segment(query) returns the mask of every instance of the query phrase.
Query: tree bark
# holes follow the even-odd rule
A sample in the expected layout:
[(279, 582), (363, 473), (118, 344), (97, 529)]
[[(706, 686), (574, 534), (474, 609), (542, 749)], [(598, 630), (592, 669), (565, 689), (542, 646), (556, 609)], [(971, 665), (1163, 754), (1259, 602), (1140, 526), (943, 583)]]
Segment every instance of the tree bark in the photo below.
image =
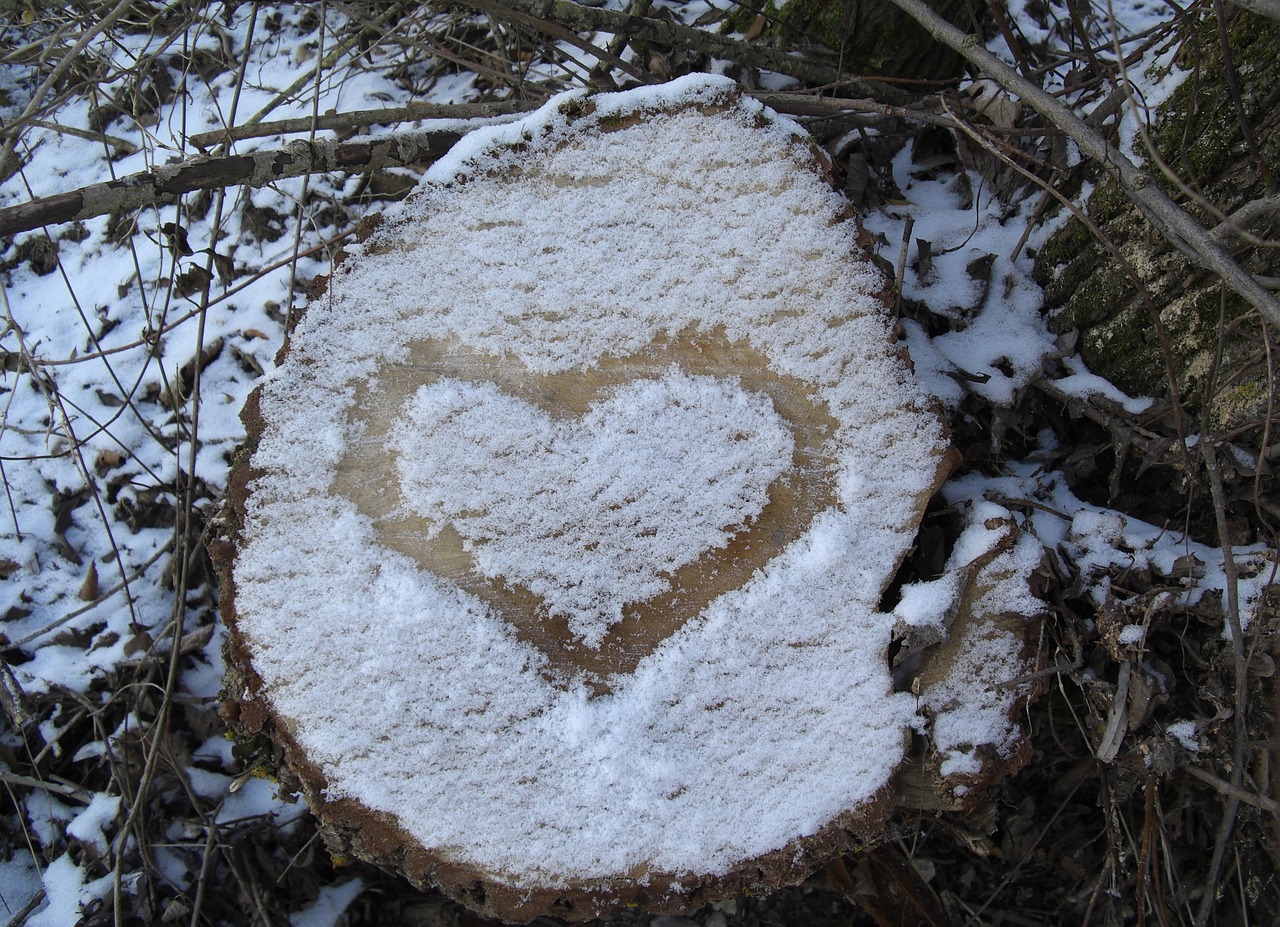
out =
[[(1045, 287), (1047, 307), (1058, 330), (1081, 330), (1080, 350), (1090, 367), (1133, 394), (1172, 398), (1163, 349), (1154, 331), (1149, 302), (1157, 306), (1180, 394), (1197, 410), (1216, 368), (1219, 382), (1234, 382), (1218, 399), (1210, 424), (1234, 429), (1263, 417), (1270, 388), (1258, 324), (1239, 320), (1259, 304), (1223, 288), (1220, 278), (1196, 265), (1188, 265), (1180, 251), (1152, 235), (1137, 210), (1113, 181), (1103, 176), (1087, 207), (1092, 221), (1141, 271), (1142, 293), (1108, 251), (1077, 221), (1068, 222), (1037, 254), (1035, 273)], [(1276, 197), (1268, 194), (1267, 170), (1280, 162), (1280, 39), (1269, 22), (1241, 12), (1232, 19), (1228, 48), (1241, 84), (1244, 119), (1238, 119), (1223, 51), (1212, 16), (1200, 23), (1185, 45), (1184, 65), (1195, 70), (1155, 116), (1152, 136), (1158, 155), (1183, 189), (1197, 190), (1198, 204), (1183, 200), (1218, 247), (1228, 252), (1236, 266), (1261, 284), (1275, 287)], [(1156, 171), (1151, 187), (1175, 189), (1171, 180)], [(1245, 126), (1262, 160), (1251, 154)], [(1275, 324), (1275, 313), (1263, 312), (1269, 326)], [(1213, 203), (1219, 212), (1211, 213), (1202, 204)]]

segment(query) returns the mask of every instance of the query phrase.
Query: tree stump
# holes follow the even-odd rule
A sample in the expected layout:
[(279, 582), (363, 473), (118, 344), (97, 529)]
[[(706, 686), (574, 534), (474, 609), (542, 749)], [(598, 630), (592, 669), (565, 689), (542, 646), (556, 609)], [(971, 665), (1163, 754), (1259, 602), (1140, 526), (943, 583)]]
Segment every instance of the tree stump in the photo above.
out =
[[(227, 717), (279, 747), (288, 783), (302, 789), (334, 850), (360, 856), (506, 920), (592, 917), (624, 905), (680, 911), (739, 890), (792, 884), (856, 840), (876, 837), (892, 807), (891, 777), (904, 757), (918, 698), (894, 687), (887, 651), (901, 617), (881, 611), (881, 597), (909, 548), (926, 504), (953, 464), (942, 425), (893, 342), (882, 277), (869, 264), (864, 233), (824, 177), (826, 161), (801, 133), (718, 79), (700, 76), (641, 91), (591, 97), (569, 93), (520, 123), (474, 132), (340, 262), (283, 349), (281, 363), (244, 410), (249, 443), (233, 474), (222, 540), (211, 546), (221, 571), (223, 613), (230, 628)], [(1012, 531), (978, 528), (991, 536), (968, 577), (988, 590), (1002, 579), (980, 570), (1009, 550)]]

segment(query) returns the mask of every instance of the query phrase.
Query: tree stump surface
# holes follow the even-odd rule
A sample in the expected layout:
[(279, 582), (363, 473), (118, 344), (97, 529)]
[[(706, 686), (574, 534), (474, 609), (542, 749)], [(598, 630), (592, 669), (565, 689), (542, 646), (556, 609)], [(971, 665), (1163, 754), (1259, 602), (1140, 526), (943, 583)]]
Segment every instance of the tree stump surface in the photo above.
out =
[[(921, 697), (892, 676), (888, 649), (896, 636), (938, 717), (971, 710), (996, 722), (990, 740), (962, 735), (916, 771), (963, 792), (1021, 755), (1008, 732), (1028, 688), (969, 685), (988, 666), (1016, 675), (1026, 656), (1028, 554), (1010, 523), (969, 524), (961, 567), (889, 613), (880, 601), (910, 547), (926, 505), (954, 464), (940, 420), (893, 341), (882, 279), (868, 262), (865, 234), (826, 180), (824, 158), (792, 125), (737, 95), (729, 82), (700, 75), (641, 92), (559, 98), (521, 123), (475, 132), (340, 262), (281, 352), (280, 364), (244, 409), (248, 443), (234, 471), (216, 557), (230, 637), (226, 715), (245, 733), (266, 735), (280, 752), (284, 782), (304, 792), (331, 846), (444, 890), (477, 910), (515, 922), (548, 913), (581, 921), (624, 905), (674, 913), (732, 893), (794, 883), (855, 841), (875, 839), (889, 815)], [(938, 647), (953, 626), (969, 649)]]

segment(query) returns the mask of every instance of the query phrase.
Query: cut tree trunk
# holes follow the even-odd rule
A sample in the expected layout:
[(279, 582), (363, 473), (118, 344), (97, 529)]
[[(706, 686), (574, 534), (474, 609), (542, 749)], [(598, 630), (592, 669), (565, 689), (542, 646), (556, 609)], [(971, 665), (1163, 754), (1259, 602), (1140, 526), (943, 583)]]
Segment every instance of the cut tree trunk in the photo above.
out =
[[(731, 893), (793, 884), (851, 844), (876, 840), (897, 799), (893, 777), (906, 758), (909, 733), (936, 718), (983, 720), (993, 733), (955, 741), (913, 770), (955, 801), (1025, 759), (1009, 728), (1032, 686), (1001, 684), (1027, 671), (1025, 599), (1030, 560), (1013, 525), (975, 512), (948, 576), (915, 590), (896, 614), (880, 605), (931, 498), (954, 464), (941, 421), (892, 338), (882, 279), (867, 260), (867, 238), (825, 178), (826, 160), (795, 128), (717, 79), (701, 76), (623, 95), (564, 95), (524, 121), (474, 134), (340, 262), (283, 349), (280, 367), (245, 407), (248, 444), (235, 468), (216, 556), (230, 638), (226, 714), (246, 735), (264, 735), (277, 755), (276, 774), (306, 796), (333, 851), (366, 859), (503, 919), (588, 918), (624, 906), (680, 912)], [(896, 635), (896, 681), (888, 657)]]

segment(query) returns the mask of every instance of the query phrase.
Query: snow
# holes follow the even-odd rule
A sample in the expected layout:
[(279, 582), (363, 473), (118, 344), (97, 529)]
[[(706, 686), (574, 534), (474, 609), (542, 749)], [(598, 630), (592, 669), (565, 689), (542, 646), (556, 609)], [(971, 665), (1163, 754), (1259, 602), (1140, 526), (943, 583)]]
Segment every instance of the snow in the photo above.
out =
[(1141, 625), (1131, 624), (1122, 628), (1117, 638), (1118, 642), (1122, 645), (1132, 645), (1141, 643), (1145, 635), (1145, 630)]
[(233, 777), (192, 766), (186, 773), (192, 789), (199, 795), (219, 806), (215, 821), (221, 825), (261, 817), (273, 817), (278, 823), (285, 824), (297, 818), (306, 809), (298, 803), (287, 803), (278, 798), (276, 788), (265, 779), (249, 778), (237, 790), (232, 791)]
[(1179, 742), (1182, 747), (1191, 752), (1198, 753), (1201, 748), (1196, 736), (1199, 725), (1193, 720), (1181, 720), (1166, 725), (1166, 731)]
[[(1015, 395), (1040, 374), (1045, 359), (1054, 352), (1054, 341), (1040, 316), (1041, 291), (1031, 278), (1032, 260), (1024, 249), (1016, 260), (1010, 259), (1034, 208), (1034, 199), (1023, 203), (1016, 219), (1006, 216), (1007, 207), (996, 199), (975, 173), (964, 186), (957, 187), (955, 174), (933, 177), (921, 173), (913, 164), (911, 149), (905, 148), (894, 157), (892, 175), (905, 200), (865, 217), (867, 228), (883, 240), (882, 256), (895, 263), (907, 220), (911, 220), (912, 255), (918, 255), (918, 240), (931, 242), (932, 262), (927, 275), (916, 271), (914, 257), (908, 259), (903, 292), (910, 299), (921, 301), (939, 314), (962, 323), (954, 330), (929, 339), (918, 324), (906, 321), (906, 342), (922, 382), (941, 401), (953, 407), (964, 394), (955, 377), (963, 377), (966, 388), (997, 404), (1012, 405)], [(989, 283), (985, 284), (970, 271), (970, 264), (990, 258)], [(962, 191), (969, 188), (976, 192), (969, 198)]]
[[(270, 424), (259, 445), (244, 544), (236, 568), (238, 620), (275, 709), (296, 723), (296, 738), (326, 772), (328, 798), (351, 797), (392, 815), (423, 844), (523, 885), (616, 875), (635, 869), (722, 871), (818, 829), (877, 793), (901, 757), (912, 699), (892, 693), (884, 656), (893, 622), (875, 608), (880, 591), (911, 538), (915, 495), (929, 486), (940, 450), (940, 424), (891, 354), (878, 274), (849, 260), (855, 228), (838, 220), (843, 204), (809, 169), (791, 123), (773, 120), (758, 129), (759, 104), (734, 104), (714, 118), (689, 109), (604, 133), (600, 122), (633, 110), (726, 100), (727, 81), (697, 76), (648, 92), (597, 98), (596, 115), (569, 122), (563, 96), (522, 122), (476, 131), (334, 276), (325, 299), (312, 305), (293, 339), (289, 361), (266, 382), (261, 408)], [(642, 354), (652, 342), (709, 322), (763, 354), (774, 370), (807, 383), (837, 424), (827, 454), (837, 501), (744, 586), (718, 597), (602, 697), (543, 678), (545, 659), (478, 599), (380, 543), (372, 520), (328, 487), (352, 430), (353, 385), (423, 340), (510, 358), (536, 377), (590, 369), (606, 358)], [(450, 523), (477, 551), (477, 569), (545, 590), (552, 611), (569, 611), (589, 647), (628, 600), (650, 597), (663, 574), (724, 541), (724, 530), (750, 520), (793, 445), (780, 414), (733, 380), (666, 371), (612, 391), (579, 422), (555, 422), (493, 385), (436, 380), (409, 399), (382, 452), (399, 454), (400, 499), (436, 524)], [(355, 684), (343, 705), (311, 667), (344, 665), (379, 685)], [(592, 554), (561, 538), (587, 529)], [(640, 543), (651, 530), (671, 552), (659, 553)], [(388, 255), (383, 243), (401, 241), (408, 251)], [(519, 186), (501, 179), (518, 168)]]
[[(892, 614), (879, 615), (869, 589), (909, 539), (896, 535), (874, 498), (815, 520), (801, 541), (753, 579), (749, 594), (723, 599), (606, 699), (542, 685), (543, 656), (521, 648), (501, 621), (399, 555), (363, 554), (325, 574), (332, 553), (379, 541), (365, 517), (299, 484), (299, 518), (328, 527), (281, 552), (292, 586), (324, 616), (347, 615), (342, 638), (311, 628), (309, 615), (283, 611), (276, 628), (299, 652), (278, 654), (277, 674), (305, 701), (329, 691), (298, 674), (310, 648), (336, 664), (382, 674), (374, 712), (348, 732), (336, 721), (313, 736), (320, 752), (346, 762), (381, 718), (422, 717), (431, 737), (368, 752), (392, 760), (386, 780), (369, 784), (371, 804), (399, 802), (394, 770), (429, 774), (444, 796), (484, 805), (497, 789), (478, 765), (443, 768), (441, 742), (488, 739), (508, 725), (529, 743), (562, 746), (525, 763), (532, 778), (553, 785), (566, 818), (599, 806), (601, 842), (627, 856), (629, 803), (652, 801), (673, 815), (641, 822), (668, 866), (706, 851), (725, 861), (769, 844), (768, 832), (820, 827), (828, 809), (870, 793), (900, 753), (907, 725), (933, 736), (950, 776), (973, 774), (979, 745), (1010, 746), (1009, 680), (1024, 674), (997, 640), (979, 641), (978, 684), (922, 692), (937, 718), (927, 724), (906, 695), (888, 694), (881, 650), (896, 627), (940, 629), (959, 596), (959, 570), (1006, 535), (983, 526), (991, 516), (1015, 521), (1021, 534), (986, 605), (1026, 616), (1036, 608), (1017, 582), (1042, 550), (1081, 570), (1083, 594), (1104, 601), (1110, 572), (1132, 565), (1178, 575), (1185, 605), (1226, 589), (1222, 551), (1131, 517), (1084, 503), (1032, 457), (991, 476), (970, 474), (947, 485), (947, 501), (964, 509), (967, 536), (940, 579), (907, 587)], [(26, 262), (5, 271), (2, 309), (14, 319), (2, 346), (43, 360), (53, 395), (25, 372), (5, 371), (1, 441), (8, 503), (0, 556), (18, 567), (0, 586), (7, 640), (32, 658), (11, 667), (24, 691), (49, 700), (64, 691), (96, 707), (111, 695), (107, 685), (163, 631), (174, 611), (173, 592), (162, 580), (174, 531), (133, 522), (133, 513), (176, 505), (176, 478), (187, 469), (191, 403), (163, 401), (163, 388), (201, 347), (194, 301), (169, 286), (191, 263), (164, 250), (161, 224), (184, 221), (193, 248), (218, 247), (237, 269), (232, 288), (215, 286), (202, 341), (224, 346), (204, 373), (195, 477), (219, 492), (242, 431), (237, 415), (260, 369), (270, 370), (282, 333), (280, 309), (294, 304), (289, 263), (294, 229), (317, 255), (297, 262), (300, 280), (328, 270), (324, 206), (353, 194), (354, 180), (311, 177), (309, 205), (300, 210), (301, 179), (248, 194), (256, 207), (282, 216), (280, 241), (253, 234), (230, 203), (222, 228), (171, 207), (141, 211), (135, 235), (114, 231), (106, 217), (84, 221), (82, 242), (53, 227), (64, 272), (39, 277)], [(778, 244), (843, 234), (796, 214), (782, 233), (772, 197), (718, 191), (741, 236), (687, 229), (671, 254), (645, 251), (650, 238), (622, 234), (639, 216), (663, 226), (652, 188), (687, 173), (724, 139), (680, 140), (661, 165), (629, 164), (622, 144), (591, 158), (558, 162), (574, 180), (631, 171), (650, 183), (628, 201), (568, 188), (514, 202), (476, 190), (475, 213), (498, 206), (529, 218), (523, 229), (495, 228), (482, 250), (457, 255), (460, 265), (555, 247), (566, 229), (546, 226), (550, 201), (626, 271), (606, 279), (571, 246), (546, 276), (591, 286), (547, 286), (547, 299), (578, 302), (609, 334), (594, 342), (548, 316), (534, 332), (503, 324), (524, 312), (519, 289), (437, 290), (450, 331), (493, 350), (518, 338), (548, 348), (520, 359), (538, 370), (580, 369), (598, 355), (643, 349), (656, 327), (669, 336), (710, 306), (738, 338), (769, 316), (769, 294), (811, 257), (779, 267)], [(954, 413), (968, 391), (1011, 405), (1056, 351), (1043, 324), (1027, 251), (1009, 259), (1031, 213), (999, 203), (972, 173), (969, 199), (954, 175), (920, 172), (905, 152), (891, 166), (905, 199), (865, 218), (893, 263), (908, 218), (934, 251), (930, 274), (906, 265), (906, 293), (957, 328), (931, 340), (917, 321), (903, 320), (918, 381)], [(0, 186), (2, 206), (139, 171), (191, 153), (185, 136), (259, 113), (270, 119), (383, 105), (406, 92), (374, 65), (333, 69), (318, 97), (279, 94), (307, 69), (326, 35), (302, 7), (284, 7), (278, 25), (249, 34), (251, 4), (182, 37), (190, 48), (225, 44), (249, 62), (242, 89), (231, 72), (191, 82), (145, 126), (124, 115), (106, 129), (139, 145), (137, 152), (109, 158), (99, 143), (48, 127), (26, 132), (27, 168)], [(66, 853), (68, 835), (100, 852), (110, 844), (120, 796), (87, 792), (80, 801), (32, 790), (19, 804), (46, 871), (24, 850), (0, 864), (0, 895), (12, 915), (43, 887), (47, 898), (26, 923), (67, 925), (111, 889), (100, 862)], [(779, 368), (819, 384), (825, 401), (845, 415), (911, 384), (902, 377), (843, 371), (834, 341), (883, 333), (880, 315), (814, 336), (780, 316), (763, 327)], [(550, 108), (534, 119), (474, 134), (431, 175), (438, 182), (394, 220), (422, 208), (460, 217), (447, 184), (460, 170), (482, 175), (507, 162), (491, 150), (504, 139), (549, 146), (568, 122)], [(285, 827), (304, 811), (279, 800), (271, 783), (253, 778), (233, 794), (230, 746), (218, 737), (198, 749), (191, 782), (227, 822), (268, 815)], [(735, 483), (701, 528), (721, 539), (751, 511), (778, 460), (708, 455)], [(1136, 125), (1182, 78), (1159, 44), (1128, 70), (1137, 101), (1119, 127), (1127, 150), (1142, 153)], [(468, 802), (445, 816), (444, 842), (496, 827), (505, 800), (517, 827), (537, 828), (538, 791), (516, 789), (470, 821)], [(836, 491), (851, 501), (887, 470), (914, 491), (921, 471), (865, 455), (846, 428)], [(693, 430), (709, 419), (713, 395), (740, 401), (757, 440), (777, 439), (777, 422), (748, 387), (720, 378), (680, 421)], [(223, 628), (184, 663), (181, 696), (207, 706), (221, 687)], [(331, 456), (353, 437), (340, 415), (278, 453), (280, 472)], [(1237, 549), (1245, 624), (1256, 618), (1276, 557), (1261, 547)], [(442, 243), (424, 242), (414, 272), (374, 280), (372, 299), (456, 284), (427, 260)], [(1066, 357), (1057, 386), (1072, 396), (1108, 398), (1136, 414), (1142, 405)], [(1165, 4), (1135, 0), (1092, 10), (1137, 35), (1169, 19)], [(150, 58), (160, 38), (137, 31), (97, 43), (106, 63), (127, 67)], [(206, 834), (194, 825), (174, 831), (175, 851), (157, 847), (156, 862), (177, 886), (191, 882), (181, 842), (202, 849)], [(873, 428), (867, 442), (906, 457), (933, 439), (892, 419)], [(327, 888), (295, 924), (333, 923), (359, 890), (357, 881)], [(110, 737), (78, 746), (70, 761), (89, 765), (149, 728), (132, 714)], [(657, 288), (676, 309), (629, 329), (616, 307)], [(719, 775), (761, 776), (771, 783), (755, 806), (713, 791)], [(344, 361), (347, 344), (313, 339), (309, 351), (336, 363), (332, 383), (358, 380), (363, 360)], [(765, 823), (759, 845), (717, 843), (715, 828), (736, 815)], [(435, 75), (430, 102), (473, 99), (474, 74)], [(651, 102), (715, 98), (718, 83), (698, 79), (655, 90)], [(586, 419), (547, 426), (579, 453), (602, 435)], [(1009, 6), (1024, 37), (1057, 41), (1030, 2)], [(17, 63), (0, 73), (15, 116), (35, 85)], [(442, 467), (401, 450), (406, 486), (427, 486)], [(87, 129), (95, 116), (74, 96), (58, 107), (51, 124)], [(728, 269), (702, 292), (680, 289), (676, 267)], [(760, 307), (720, 306), (716, 286), (732, 283), (759, 296)], [(61, 520), (50, 498), (91, 487), (105, 503), (75, 505)], [(618, 601), (577, 613), (585, 646)], [(461, 616), (466, 633), (423, 627), (424, 608)], [(529, 846), (571, 853), (572, 834), (548, 828)], [(405, 342), (431, 335), (424, 319), (399, 319), (404, 329), (377, 338)], [(54, 714), (37, 728), (57, 758), (66, 719)], [(773, 118), (769, 143), (787, 150), (799, 127)], [(77, 597), (92, 562), (105, 595), (89, 603)], [(1017, 516), (986, 498), (1024, 498), (1045, 507)], [(1196, 750), (1196, 720), (1166, 726), (1186, 749)], [(421, 675), (452, 660), (468, 688)], [(597, 779), (563, 775), (566, 756), (593, 762)], [(994, 254), (989, 287), (967, 273), (971, 260)], [(484, 716), (492, 699), (510, 697), (523, 713)], [(625, 112), (629, 97), (595, 97), (601, 112)], [(368, 315), (353, 315), (342, 330), (358, 345)], [(847, 640), (876, 641), (865, 660), (851, 660)], [(854, 297), (880, 285), (870, 274), (847, 281)], [(712, 6), (693, 2), (674, 11), (688, 23)], [(234, 146), (240, 154), (281, 144), (267, 137)], [(806, 720), (796, 739), (778, 734), (786, 718)], [(725, 654), (714, 668), (696, 662), (708, 645)], [(829, 195), (811, 207), (821, 217), (843, 204)], [(642, 563), (647, 582), (664, 582), (663, 566)], [(505, 470), (503, 478), (527, 496), (531, 484)], [(640, 555), (621, 544), (612, 570)], [(411, 450), (425, 438), (405, 428), (399, 440)], [(4, 259), (43, 231), (18, 236)], [(602, 872), (619, 863), (603, 857), (586, 861)], [(460, 513), (434, 508), (426, 515), (456, 521)], [(599, 409), (617, 409), (617, 396), (601, 395)], [(564, 75), (540, 63), (532, 76)], [(509, 558), (492, 576), (515, 575)], [(744, 102), (743, 118), (768, 114)], [(766, 192), (779, 177), (752, 178)], [(844, 268), (811, 270), (839, 280)]]
[[(975, 503), (988, 497), (1029, 500), (1042, 507), (1033, 509), (1024, 527), (1034, 532), (1044, 546), (1061, 558), (1062, 568), (1077, 571), (1084, 579), (1087, 593), (1096, 604), (1103, 605), (1113, 593), (1104, 578), (1116, 569), (1151, 569), (1181, 585), (1181, 591), (1172, 595), (1173, 606), (1192, 606), (1211, 593), (1225, 598), (1227, 582), (1222, 548), (1199, 543), (1172, 528), (1153, 525), (1129, 515), (1083, 502), (1071, 491), (1062, 473), (1042, 470), (1033, 459), (1007, 463), (1004, 474), (993, 477), (973, 473), (953, 480), (944, 487), (944, 495), (953, 503)], [(1278, 553), (1263, 544), (1236, 546), (1232, 551), (1239, 573), (1238, 593), (1242, 626), (1247, 629), (1262, 611), (1266, 589), (1274, 582)], [(1230, 628), (1224, 617), (1222, 634), (1229, 638)], [(1185, 569), (1190, 562), (1197, 568)]]
[(120, 810), (120, 797), (96, 792), (88, 806), (66, 825), (66, 833), (79, 841), (92, 851), (98, 858), (105, 858), (109, 849), (110, 840), (105, 831), (115, 823)]
[(598, 647), (607, 629), (623, 619), (623, 605), (644, 601), (670, 588), (669, 576), (707, 550), (725, 546), (736, 527), (755, 518), (768, 502), (768, 488), (790, 462), (795, 442), (766, 396), (749, 394), (731, 382), (686, 375), (674, 368), (660, 379), (635, 381), (596, 404), (579, 422), (556, 422), (539, 409), (490, 385), (441, 379), (410, 398), (387, 443), (397, 455), (405, 507), (429, 521), (429, 537), (452, 523), (483, 576), (521, 585), (542, 597), (552, 615), (566, 615), (571, 630), (589, 647)]
[(95, 879), (87, 878), (84, 868), (76, 864), (69, 854), (63, 854), (46, 867), (41, 880), (45, 891), (45, 905), (25, 921), (29, 927), (64, 927), (81, 922), (82, 910), (93, 902), (104, 898), (111, 890), (115, 878), (111, 874)]
[(16, 851), (9, 860), (0, 865), (0, 904), (3, 908), (5, 917), (11, 921), (42, 888), (41, 875), (35, 859), (28, 853)]
[(1079, 357), (1065, 357), (1063, 363), (1069, 374), (1054, 380), (1054, 385), (1067, 395), (1087, 399), (1101, 396), (1115, 403), (1131, 414), (1137, 415), (1149, 409), (1155, 401), (1147, 397), (1129, 397), (1108, 381), (1090, 372)]
[(346, 910), (365, 888), (363, 881), (358, 878), (352, 878), (340, 884), (320, 887), (318, 898), (306, 908), (290, 915), (290, 927), (335, 927)]

